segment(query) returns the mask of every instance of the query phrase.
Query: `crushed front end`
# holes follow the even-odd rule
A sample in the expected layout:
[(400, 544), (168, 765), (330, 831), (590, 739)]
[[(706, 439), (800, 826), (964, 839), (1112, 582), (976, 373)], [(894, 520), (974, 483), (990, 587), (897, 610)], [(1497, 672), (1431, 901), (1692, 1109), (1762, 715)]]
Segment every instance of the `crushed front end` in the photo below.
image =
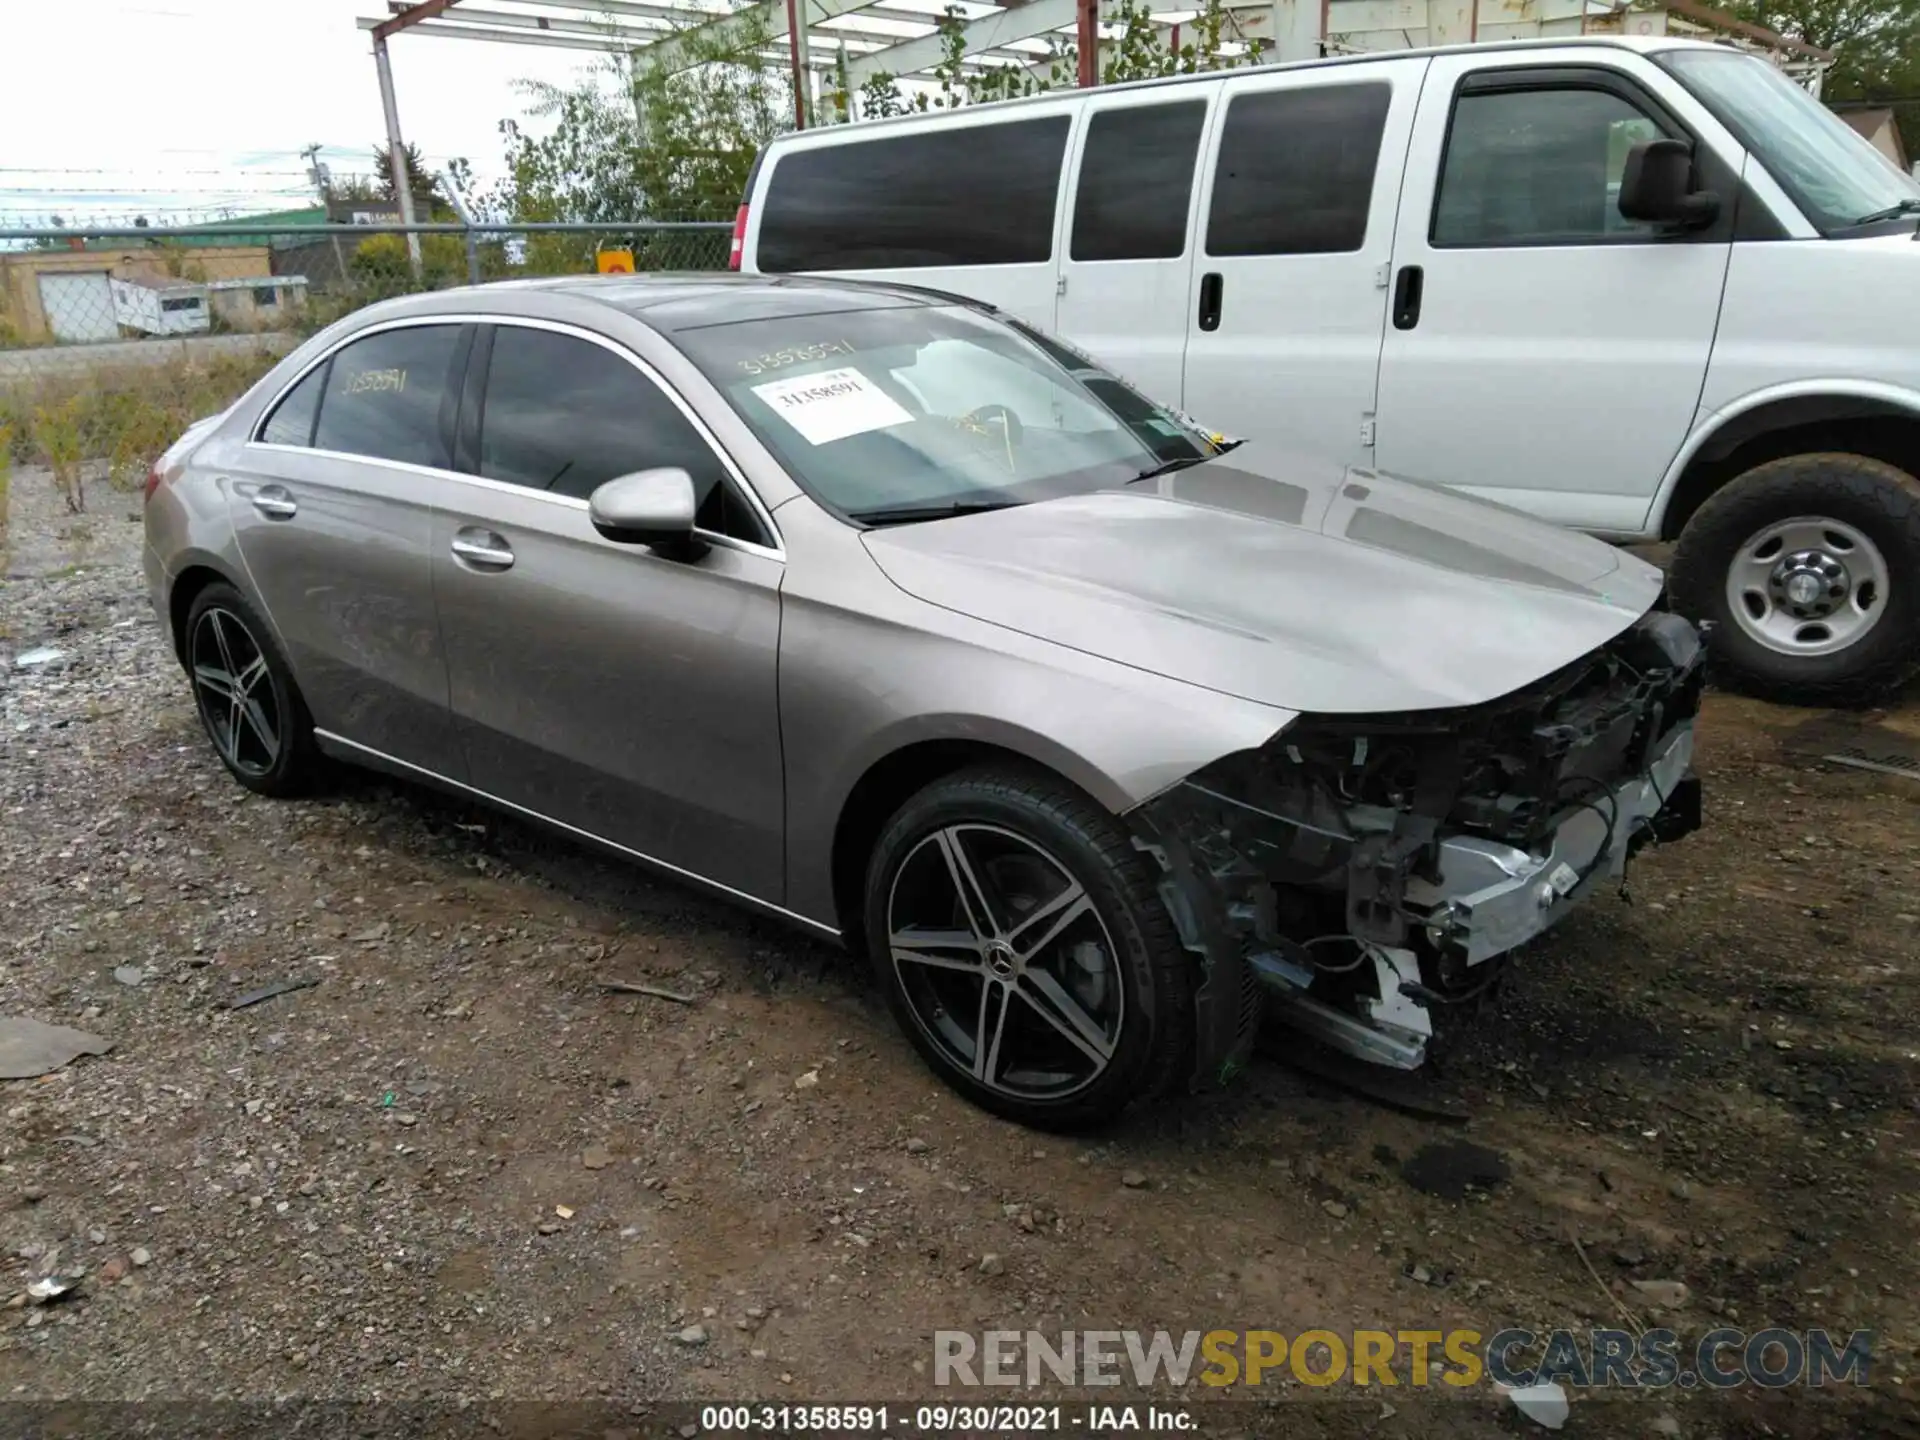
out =
[(1596, 884), (1621, 874), (1639, 847), (1684, 836), (1700, 824), (1700, 798), (1691, 763), (1705, 652), (1694, 625), (1655, 609), (1602, 648), (1511, 695), (1474, 707), (1405, 714), (1303, 716), (1262, 747), (1214, 762), (1131, 812), (1137, 842), (1161, 863), (1163, 895), (1185, 942), (1200, 961), (1196, 1080), (1223, 1079), (1244, 1061), (1265, 1014), (1370, 1062), (1412, 1070), (1424, 1060), (1435, 1006), (1469, 1000), (1488, 989), (1509, 952), (1556, 923)]

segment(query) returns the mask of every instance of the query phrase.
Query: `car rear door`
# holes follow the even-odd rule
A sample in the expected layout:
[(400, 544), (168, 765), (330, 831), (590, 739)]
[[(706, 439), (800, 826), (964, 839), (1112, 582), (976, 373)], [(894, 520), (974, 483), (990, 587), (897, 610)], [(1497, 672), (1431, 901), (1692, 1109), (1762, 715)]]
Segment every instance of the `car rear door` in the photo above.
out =
[[(1651, 69), (1636, 55), (1533, 51), (1493, 54), (1465, 51), (1433, 59), (1406, 174), (1395, 254), (1395, 308), (1380, 363), (1378, 464), (1381, 469), (1459, 487), (1562, 523), (1606, 531), (1634, 532), (1689, 429), (1701, 397), (1731, 250), (1739, 161), (1729, 168), (1637, 71)], [(1722, 193), (1722, 214), (1706, 229), (1667, 233), (1620, 216), (1616, 196), (1628, 152), (1636, 142), (1663, 136), (1689, 141), (1709, 186)]]
[(230, 478), (230, 509), (241, 555), (320, 730), (379, 756), (459, 779), (447, 705), (447, 677), (430, 575), (431, 521), (450, 464), (454, 396), (473, 327), (447, 322), (405, 322), (365, 332), (313, 366), (273, 404)]
[(1224, 81), (1201, 208), (1200, 244), (1189, 301), (1182, 406), (1203, 423), (1247, 438), (1270, 440), (1346, 463), (1370, 464), (1376, 376), (1387, 309), (1386, 287), (1400, 179), (1427, 59), (1409, 58), (1249, 74)]
[[(769, 520), (678, 397), (628, 351), (587, 331), (503, 319), (479, 337), (462, 412), (462, 468), (434, 525), (433, 568), (459, 738), (473, 786), (500, 800), (749, 896), (777, 903), (783, 892), (784, 793), (776, 682), (783, 562)], [(601, 537), (589, 521), (587, 498), (598, 485), (621, 474), (668, 465), (688, 470), (702, 498), (697, 524), (707, 546), (697, 557), (675, 558)]]
[(1181, 404), (1193, 262), (1198, 163), (1220, 86), (1191, 82), (1177, 87), (1092, 94), (1081, 116), (1070, 188), (1055, 329), (1161, 404)]

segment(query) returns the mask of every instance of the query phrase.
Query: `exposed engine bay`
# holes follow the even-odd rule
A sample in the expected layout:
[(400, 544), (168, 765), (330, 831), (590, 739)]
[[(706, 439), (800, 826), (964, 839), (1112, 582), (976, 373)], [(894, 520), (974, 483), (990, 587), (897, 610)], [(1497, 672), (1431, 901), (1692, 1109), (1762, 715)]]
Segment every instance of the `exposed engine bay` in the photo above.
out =
[(1657, 608), (1600, 649), (1508, 696), (1474, 707), (1405, 714), (1303, 716), (1260, 748), (1224, 757), (1129, 812), (1137, 840), (1163, 867), (1162, 893), (1184, 942), (1201, 960), (1195, 1080), (1222, 1080), (1242, 1064), (1266, 1015), (1369, 1062), (1411, 1070), (1425, 1060), (1436, 1008), (1472, 1000), (1489, 990), (1513, 950), (1559, 921), (1597, 882), (1624, 875), (1630, 857), (1647, 843), (1674, 840), (1699, 827), (1701, 800), (1691, 764), (1705, 649), (1692, 623)]

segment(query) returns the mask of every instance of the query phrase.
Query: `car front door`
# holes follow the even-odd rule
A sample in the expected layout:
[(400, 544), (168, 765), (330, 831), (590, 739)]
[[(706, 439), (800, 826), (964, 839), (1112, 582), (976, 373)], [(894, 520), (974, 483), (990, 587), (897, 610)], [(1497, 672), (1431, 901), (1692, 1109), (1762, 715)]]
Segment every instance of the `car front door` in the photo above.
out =
[(1222, 88), (1206, 191), (1187, 317), (1183, 407), (1208, 426), (1356, 464), (1370, 464), (1375, 385), (1386, 310), (1385, 273), (1390, 258), (1398, 183), (1427, 60), (1399, 59), (1230, 78)]
[(231, 477), (230, 510), (246, 572), (267, 611), (319, 730), (385, 757), (456, 779), (443, 653), (431, 581), (431, 519), (450, 461), (454, 383), (472, 338), (471, 327), (442, 322), (398, 324), (356, 337), (311, 368), (272, 406)]
[[(1598, 530), (1635, 531), (1691, 424), (1700, 399), (1729, 261), (1738, 167), (1715, 156), (1653, 93), (1617, 64), (1544, 64), (1523, 53), (1499, 58), (1465, 51), (1433, 60), (1407, 167), (1394, 258), (1395, 304), (1380, 363), (1377, 464), (1384, 470), (1465, 489), (1557, 521)], [(1664, 233), (1619, 214), (1618, 188), (1628, 152), (1637, 142), (1665, 136), (1692, 142), (1697, 166), (1722, 197), (1722, 215), (1708, 228)]]
[[(628, 352), (588, 332), (505, 322), (483, 331), (475, 352), (462, 422), (463, 466), (476, 473), (453, 480), (434, 535), (434, 580), (448, 656), (452, 706), (472, 785), (493, 797), (748, 896), (777, 903), (783, 894), (783, 772), (776, 685), (783, 562), (769, 523), (679, 399)], [(680, 558), (602, 538), (589, 521), (587, 496), (618, 475), (659, 467), (683, 467), (696, 481), (702, 554)]]

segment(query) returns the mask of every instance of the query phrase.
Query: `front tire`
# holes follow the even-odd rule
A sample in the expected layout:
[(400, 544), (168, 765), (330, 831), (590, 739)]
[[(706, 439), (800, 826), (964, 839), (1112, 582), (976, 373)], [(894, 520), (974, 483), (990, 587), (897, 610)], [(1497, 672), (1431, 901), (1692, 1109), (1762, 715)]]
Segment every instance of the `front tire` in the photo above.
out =
[(1675, 608), (1694, 618), (1715, 621), (1712, 646), (1719, 673), (1739, 689), (1791, 703), (1849, 706), (1871, 703), (1920, 668), (1920, 480), (1890, 465), (1850, 453), (1789, 456), (1748, 470), (1710, 497), (1682, 530), (1671, 561), (1670, 586)]
[(1087, 796), (1046, 772), (990, 765), (937, 780), (908, 801), (885, 828), (869, 861), (863, 913), (869, 952), (896, 1018), (932, 1069), (961, 1094), (996, 1114), (1042, 1129), (1070, 1130), (1109, 1120), (1133, 1101), (1161, 1093), (1176, 1081), (1192, 1045), (1192, 973), (1145, 861), (1115, 818)]
[(311, 717), (286, 662), (266, 625), (238, 591), (222, 581), (201, 589), (189, 609), (182, 639), (183, 657), (203, 727), (223, 764), (240, 784), (261, 795), (287, 797), (308, 792), (318, 780), (323, 765), (313, 737)]

